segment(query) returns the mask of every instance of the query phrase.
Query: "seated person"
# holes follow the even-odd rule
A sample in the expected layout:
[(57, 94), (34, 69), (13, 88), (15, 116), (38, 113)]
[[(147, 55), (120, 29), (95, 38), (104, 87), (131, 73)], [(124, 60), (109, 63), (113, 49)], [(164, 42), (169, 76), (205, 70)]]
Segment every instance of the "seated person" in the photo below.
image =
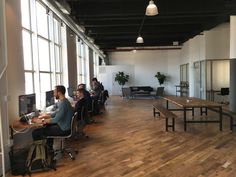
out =
[(98, 82), (97, 78), (93, 78), (92, 81), (92, 97), (96, 100), (98, 100), (99, 96), (100, 98), (101, 93), (104, 89), (103, 85), (99, 82)]
[(97, 78), (93, 78), (92, 81), (92, 92), (91, 96), (94, 101), (94, 107), (93, 114), (96, 115), (100, 113), (98, 101), (101, 96), (101, 94), (104, 89), (103, 85), (99, 82), (98, 83)]
[[(82, 116), (81, 114), (82, 114), (82, 108), (87, 109), (86, 101), (84, 97), (84, 89), (80, 89), (82, 88), (78, 89), (77, 90), (77, 94), (76, 94), (78, 102), (77, 100), (77, 103), (75, 105), (75, 110), (77, 113), (77, 119), (78, 123), (77, 127), (80, 128), (84, 126), (85, 124), (85, 120), (83, 120), (81, 116)], [(86, 110), (85, 109), (83, 113), (85, 113)], [(84, 116), (83, 114), (84, 117), (85, 119), (85, 114)]]
[[(32, 134), (33, 140), (40, 140), (45, 138), (48, 136), (60, 136), (67, 135), (70, 133), (71, 127), (71, 120), (74, 113), (74, 111), (69, 101), (65, 98), (65, 94), (66, 90), (64, 86), (60, 85), (57, 85), (54, 90), (54, 96), (59, 102), (57, 111), (56, 111), (52, 114), (48, 114), (42, 115), (37, 118), (32, 118), (32, 122), (36, 123), (40, 123), (44, 124), (44, 126), (33, 130)], [(48, 139), (47, 143), (51, 149), (53, 145), (53, 139)]]
[(92, 99), (89, 92), (86, 90), (86, 85), (81, 83), (81, 84), (78, 85), (77, 89), (83, 89), (83, 93), (87, 106), (88, 110), (92, 110)]

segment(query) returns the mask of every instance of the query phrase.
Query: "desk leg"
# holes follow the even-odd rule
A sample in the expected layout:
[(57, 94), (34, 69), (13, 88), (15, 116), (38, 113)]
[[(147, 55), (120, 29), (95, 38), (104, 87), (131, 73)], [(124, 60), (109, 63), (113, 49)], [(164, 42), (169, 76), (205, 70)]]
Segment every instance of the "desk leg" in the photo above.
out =
[(166, 107), (168, 110), (168, 100), (166, 100)]
[(219, 109), (219, 126), (221, 132), (222, 130), (222, 106), (220, 106)]
[(184, 108), (184, 131), (188, 130), (187, 129), (187, 125), (186, 114), (186, 108)]

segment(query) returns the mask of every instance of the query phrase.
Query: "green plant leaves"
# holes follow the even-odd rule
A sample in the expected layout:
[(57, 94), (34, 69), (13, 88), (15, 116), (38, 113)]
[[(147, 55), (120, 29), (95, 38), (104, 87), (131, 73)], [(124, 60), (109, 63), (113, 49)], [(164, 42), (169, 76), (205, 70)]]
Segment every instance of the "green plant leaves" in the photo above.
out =
[(156, 72), (158, 73), (154, 76), (158, 79), (160, 85), (162, 85), (166, 79), (166, 76), (165, 75), (160, 73), (161, 72)]
[(128, 75), (123, 72), (121, 72), (119, 71), (115, 76), (115, 81), (117, 81), (119, 85), (124, 86), (127, 81), (128, 83), (129, 76), (130, 75)]

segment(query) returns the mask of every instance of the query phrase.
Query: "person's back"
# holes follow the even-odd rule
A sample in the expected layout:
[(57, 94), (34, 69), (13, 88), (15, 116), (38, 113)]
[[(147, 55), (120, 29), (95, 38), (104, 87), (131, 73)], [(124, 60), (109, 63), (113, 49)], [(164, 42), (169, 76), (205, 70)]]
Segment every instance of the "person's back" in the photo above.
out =
[(92, 108), (92, 99), (89, 92), (86, 90), (84, 90), (84, 96), (87, 106), (88, 110), (91, 110)]
[(71, 122), (72, 117), (74, 113), (73, 114), (73, 109), (70, 103), (67, 98), (64, 98), (60, 103), (58, 106), (58, 108), (56, 112), (51, 115), (52, 118), (51, 123), (56, 123), (60, 126), (62, 130), (70, 130)]
[(86, 98), (85, 100), (84, 94), (84, 90), (83, 88), (79, 88), (78, 90), (77, 88), (77, 96), (78, 100), (76, 104), (75, 105), (75, 110), (77, 113), (77, 119), (78, 123), (77, 125), (78, 129), (79, 133), (82, 132), (84, 127), (87, 122), (88, 116), (87, 118), (87, 114), (86, 114), (88, 110), (87, 105)]
[(102, 92), (104, 88), (102, 84), (99, 82), (98, 82), (96, 78), (93, 78), (92, 81), (92, 86), (93, 94), (92, 95), (93, 99), (98, 100), (99, 96), (100, 98), (101, 92)]
[(87, 110), (92, 110), (92, 99), (89, 92), (86, 90), (86, 85), (82, 83), (78, 85), (77, 90), (79, 89), (83, 89), (83, 96), (85, 99), (87, 108), (89, 109)]

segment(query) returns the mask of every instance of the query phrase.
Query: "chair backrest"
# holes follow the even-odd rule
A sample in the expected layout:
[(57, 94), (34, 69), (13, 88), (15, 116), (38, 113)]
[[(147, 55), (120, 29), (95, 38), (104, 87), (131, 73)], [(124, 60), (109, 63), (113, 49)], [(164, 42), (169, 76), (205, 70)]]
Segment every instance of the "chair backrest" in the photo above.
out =
[(73, 135), (76, 131), (76, 126), (77, 126), (76, 122), (77, 114), (78, 114), (76, 111), (72, 117), (71, 122), (71, 131), (70, 135), (67, 136), (72, 137)]
[(82, 106), (80, 114), (81, 114), (80, 117), (83, 121), (84, 120), (86, 115), (85, 114), (85, 106)]
[(66, 135), (50, 135), (46, 137), (49, 138), (69, 138), (73, 136), (76, 131), (76, 126), (77, 126), (76, 122), (78, 121), (76, 121), (77, 115), (78, 114), (76, 111), (72, 117), (71, 121), (71, 125), (70, 134)]
[(221, 88), (221, 95), (229, 95), (229, 88)]
[(156, 96), (163, 96), (164, 94), (164, 87), (158, 87), (156, 92)]

